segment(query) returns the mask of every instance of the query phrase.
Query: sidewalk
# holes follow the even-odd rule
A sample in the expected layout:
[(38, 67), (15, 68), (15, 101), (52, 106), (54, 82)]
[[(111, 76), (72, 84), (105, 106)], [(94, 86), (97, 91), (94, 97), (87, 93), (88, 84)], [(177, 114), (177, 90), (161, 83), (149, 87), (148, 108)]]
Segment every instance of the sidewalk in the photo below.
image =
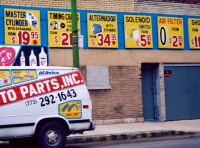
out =
[(76, 143), (88, 142), (101, 141), (124, 140), (129, 139), (135, 139), (149, 137), (160, 137), (164, 136), (181, 135), (192, 134), (199, 133), (200, 131), (200, 119), (196, 119), (198, 120), (185, 120), (177, 121), (159, 122), (155, 122), (135, 123), (115, 124), (109, 125), (96, 125), (96, 129), (93, 131), (86, 131), (82, 134), (76, 134), (70, 135), (67, 139), (67, 143), (71, 143), (69, 144)]
[[(200, 119), (196, 119), (198, 120), (183, 120), (179, 121), (159, 122), (155, 122), (135, 123), (113, 124), (111, 125), (96, 125), (96, 129), (93, 131), (86, 131), (82, 133), (84, 134), (73, 134), (67, 137), (67, 144), (81, 143), (90, 142), (109, 141), (120, 140), (137, 139), (142, 138), (161, 137), (165, 136), (184, 135), (193, 135), (197, 133), (200, 133)], [(8, 142), (4, 142), (0, 141), (0, 145), (1, 145)]]

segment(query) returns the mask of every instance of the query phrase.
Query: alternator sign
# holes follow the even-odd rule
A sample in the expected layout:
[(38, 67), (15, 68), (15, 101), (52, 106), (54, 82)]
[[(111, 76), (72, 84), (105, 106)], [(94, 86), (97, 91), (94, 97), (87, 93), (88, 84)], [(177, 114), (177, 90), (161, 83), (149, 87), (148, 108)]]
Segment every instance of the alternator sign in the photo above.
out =
[(152, 25), (151, 16), (146, 16), (128, 15), (124, 15), (124, 23), (125, 43), (125, 47), (128, 48), (151, 48), (153, 47), (152, 32)]
[(93, 13), (89, 13), (87, 14), (88, 30), (88, 47), (93, 48), (118, 48), (118, 38), (117, 21), (117, 15), (113, 14), (101, 14)]
[[(49, 47), (72, 47), (72, 17), (71, 12), (62, 12), (48, 11), (48, 37)], [(78, 34), (80, 34), (80, 13), (78, 13), (77, 16), (78, 30)]]
[(16, 45), (39, 45), (41, 44), (40, 37), (40, 11), (36, 10), (31, 10), (13, 9), (4, 9), (4, 17), (5, 35), (5, 44)]
[(184, 42), (183, 25), (183, 18), (167, 17), (159, 17), (157, 18), (158, 26), (158, 44), (159, 48), (170, 48), (183, 49), (184, 47)]

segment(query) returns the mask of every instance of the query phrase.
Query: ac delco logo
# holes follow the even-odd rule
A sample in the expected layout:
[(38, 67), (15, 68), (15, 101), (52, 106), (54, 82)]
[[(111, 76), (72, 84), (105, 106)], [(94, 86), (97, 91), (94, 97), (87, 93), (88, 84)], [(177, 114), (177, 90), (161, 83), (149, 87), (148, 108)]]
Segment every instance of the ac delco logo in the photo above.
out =
[(39, 75), (58, 75), (59, 73), (60, 72), (52, 71), (41, 71), (40, 70)]

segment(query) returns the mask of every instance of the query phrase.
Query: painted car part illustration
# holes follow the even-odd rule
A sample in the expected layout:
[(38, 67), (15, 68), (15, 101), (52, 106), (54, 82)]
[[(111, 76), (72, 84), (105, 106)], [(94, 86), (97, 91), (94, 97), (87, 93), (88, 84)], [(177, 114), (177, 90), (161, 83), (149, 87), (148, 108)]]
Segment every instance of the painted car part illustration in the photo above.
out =
[(65, 27), (65, 23), (57, 21), (51, 21), (50, 24), (50, 28), (53, 30), (57, 30), (66, 28)]
[(65, 111), (69, 106), (68, 102), (62, 109), (62, 112), (66, 112)]
[(37, 28), (38, 27), (37, 20), (37, 19), (32, 12), (26, 12), (26, 18), (29, 23), (33, 28)]
[(71, 112), (72, 108), (76, 105), (74, 104), (73, 104), (68, 108), (68, 112)]
[(102, 32), (102, 25), (100, 24), (95, 24), (95, 22), (92, 26), (92, 30), (93, 34), (97, 34)]
[(31, 75), (30, 75), (24, 75), (24, 79), (25, 78), (31, 79), (35, 77)]
[(23, 78), (20, 76), (14, 76), (13, 78), (14, 82), (16, 80), (22, 81)]
[(140, 36), (139, 31), (137, 28), (132, 27), (128, 27), (125, 32), (125, 39), (128, 40), (138, 40), (139, 38), (139, 34)]
[(0, 86), (2, 86), (4, 82), (4, 79), (2, 78), (0, 78)]

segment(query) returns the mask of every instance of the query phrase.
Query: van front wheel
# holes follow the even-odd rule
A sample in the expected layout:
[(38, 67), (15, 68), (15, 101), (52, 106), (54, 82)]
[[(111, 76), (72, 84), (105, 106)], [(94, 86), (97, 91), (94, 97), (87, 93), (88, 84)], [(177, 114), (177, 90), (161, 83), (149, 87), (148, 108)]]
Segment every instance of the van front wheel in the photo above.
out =
[(39, 147), (42, 148), (61, 148), (65, 145), (66, 139), (66, 134), (65, 130), (63, 126), (56, 122), (51, 122), (47, 123), (40, 127), (39, 131), (36, 138), (37, 138), (37, 142)]

